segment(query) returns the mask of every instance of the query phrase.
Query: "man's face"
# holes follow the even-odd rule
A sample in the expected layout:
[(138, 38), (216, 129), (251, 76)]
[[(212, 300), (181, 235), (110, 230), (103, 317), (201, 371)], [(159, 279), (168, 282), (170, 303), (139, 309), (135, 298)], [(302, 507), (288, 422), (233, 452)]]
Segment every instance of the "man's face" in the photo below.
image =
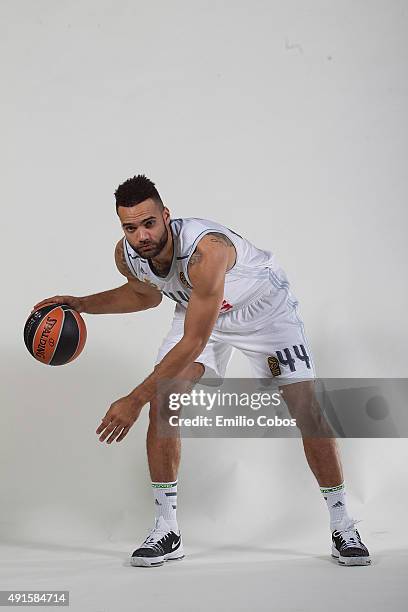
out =
[(162, 211), (153, 199), (150, 198), (131, 207), (118, 206), (118, 214), (122, 224), (126, 238), (129, 243), (139, 256), (145, 259), (151, 259), (155, 257), (162, 251), (166, 244), (168, 239), (168, 228), (170, 221), (170, 216), (169, 211), (166, 206)]

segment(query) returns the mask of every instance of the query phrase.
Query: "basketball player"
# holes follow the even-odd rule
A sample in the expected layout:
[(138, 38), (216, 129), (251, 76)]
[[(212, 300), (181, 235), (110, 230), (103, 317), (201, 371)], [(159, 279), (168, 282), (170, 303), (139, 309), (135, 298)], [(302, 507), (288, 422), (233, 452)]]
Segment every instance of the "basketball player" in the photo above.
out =
[(136, 312), (159, 306), (164, 295), (175, 302), (174, 318), (169, 332), (160, 346), (153, 372), (130, 393), (112, 404), (96, 431), (100, 441), (110, 443), (124, 439), (146, 403), (150, 403), (147, 452), (155, 509), (155, 523), (148, 536), (130, 558), (132, 565), (153, 567), (184, 556), (182, 538), (177, 521), (177, 478), (181, 449), (180, 435), (160, 436), (157, 386), (160, 381), (171, 379), (169, 393), (189, 391), (198, 380), (210, 377), (222, 380), (234, 347), (248, 356), (254, 377), (275, 379), (290, 412), (301, 432), (305, 456), (327, 504), (332, 535), (332, 555), (342, 565), (366, 565), (371, 563), (369, 553), (347, 511), (343, 473), (335, 436), (307, 436), (317, 421), (318, 405), (314, 391), (315, 368), (302, 321), (297, 311), (298, 301), (291, 292), (286, 275), (271, 252), (260, 249), (228, 227), (203, 218), (170, 218), (170, 211), (163, 203), (153, 182), (142, 174), (124, 181), (115, 192), (116, 208), (124, 233), (115, 250), (116, 266), (128, 281), (120, 287), (85, 297), (53, 296), (35, 305), (34, 310), (50, 302), (66, 303), (78, 311), (93, 314)]

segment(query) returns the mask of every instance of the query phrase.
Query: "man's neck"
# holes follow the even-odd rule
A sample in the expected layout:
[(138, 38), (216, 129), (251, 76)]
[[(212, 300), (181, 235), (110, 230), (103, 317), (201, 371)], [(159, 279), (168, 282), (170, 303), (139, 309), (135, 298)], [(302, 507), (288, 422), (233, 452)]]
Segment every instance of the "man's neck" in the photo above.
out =
[(168, 234), (168, 239), (166, 245), (157, 257), (150, 259), (150, 263), (155, 272), (159, 276), (166, 276), (170, 270), (173, 258), (174, 246), (173, 241), (173, 237), (172, 232), (169, 225)]

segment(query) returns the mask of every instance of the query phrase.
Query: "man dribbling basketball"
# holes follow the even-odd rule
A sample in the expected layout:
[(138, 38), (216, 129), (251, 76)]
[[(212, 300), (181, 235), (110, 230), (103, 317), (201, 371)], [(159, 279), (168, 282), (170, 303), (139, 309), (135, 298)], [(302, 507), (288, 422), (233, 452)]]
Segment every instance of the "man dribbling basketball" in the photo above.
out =
[(312, 382), (316, 376), (312, 357), (302, 321), (297, 311), (298, 301), (291, 292), (286, 275), (271, 252), (259, 249), (234, 231), (218, 223), (202, 218), (171, 218), (153, 182), (140, 174), (122, 183), (115, 192), (117, 212), (125, 234), (115, 247), (115, 259), (118, 269), (127, 279), (127, 283), (117, 288), (85, 297), (54, 296), (36, 304), (35, 309), (52, 302), (67, 304), (79, 312), (94, 314), (135, 312), (159, 306), (164, 295), (176, 302), (172, 327), (159, 349), (153, 372), (130, 393), (112, 404), (96, 431), (102, 442), (121, 441), (127, 434), (146, 403), (150, 403), (147, 453), (155, 504), (155, 525), (141, 546), (132, 553), (131, 563), (136, 566), (158, 566), (169, 560), (183, 558), (183, 544), (176, 517), (177, 501), (177, 478), (181, 449), (180, 436), (159, 436), (157, 383), (172, 379), (171, 392), (182, 393), (203, 377), (223, 378), (234, 347), (248, 356), (255, 378), (275, 378), (289, 410), (300, 428), (306, 457), (328, 506), (332, 536), (332, 554), (342, 565), (366, 565), (370, 563), (369, 553), (346, 509), (344, 480), (336, 440), (332, 437), (310, 437), (305, 434), (318, 406)]

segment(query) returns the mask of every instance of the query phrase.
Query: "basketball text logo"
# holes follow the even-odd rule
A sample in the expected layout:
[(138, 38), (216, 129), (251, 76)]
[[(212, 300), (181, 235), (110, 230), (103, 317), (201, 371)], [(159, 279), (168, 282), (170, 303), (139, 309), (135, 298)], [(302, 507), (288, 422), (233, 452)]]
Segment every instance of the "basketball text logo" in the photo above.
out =
[(58, 319), (53, 319), (48, 316), (44, 325), (44, 328), (42, 332), (37, 346), (35, 356), (39, 357), (44, 359), (45, 355), (45, 348), (49, 334), (56, 323)]

